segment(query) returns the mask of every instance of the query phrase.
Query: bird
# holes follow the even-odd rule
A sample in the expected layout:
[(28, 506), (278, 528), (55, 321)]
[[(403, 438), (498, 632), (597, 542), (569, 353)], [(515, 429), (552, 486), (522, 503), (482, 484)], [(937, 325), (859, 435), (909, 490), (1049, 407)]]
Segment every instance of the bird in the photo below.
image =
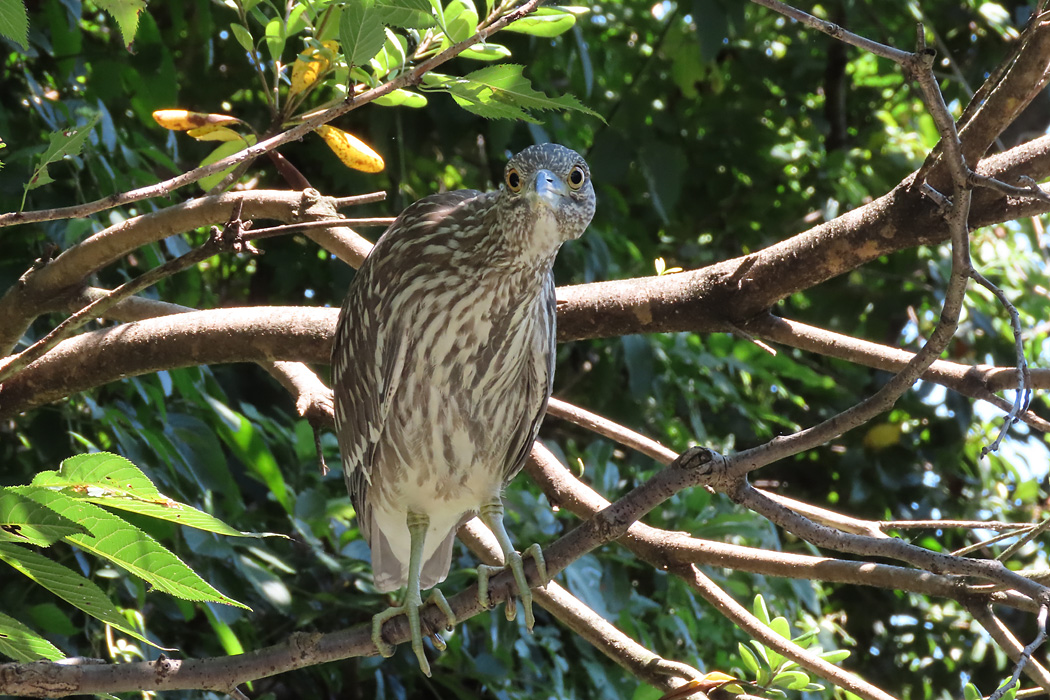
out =
[[(387, 593), (406, 586), (403, 602), (373, 616), (372, 639), (381, 656), (390, 657), (395, 649), (381, 636), (383, 623), (400, 614), (408, 616), (413, 651), (424, 674), (431, 675), (420, 632), (421, 591), (432, 588), (448, 576), (456, 530), (476, 514), (494, 533), (514, 578), (529, 632), (533, 627), (532, 595), (524, 571), (522, 555), (514, 549), (503, 522), (502, 490), (523, 466), (539, 430), (554, 383), (556, 297), (552, 266), (562, 243), (581, 237), (594, 215), (596, 200), (588, 164), (577, 152), (558, 144), (544, 143), (527, 147), (508, 160), (499, 190), (484, 192), (467, 189), (429, 195), (408, 206), (381, 236), (353, 278), (340, 311), (331, 358), (335, 424), (346, 485), (371, 556), (376, 590)], [(428, 599), (444, 613), (450, 631), (457, 620), (442, 593), (435, 587)], [(487, 578), (505, 567), (479, 567), (479, 602), (488, 609)], [(535, 559), (542, 584), (548, 583), (541, 547), (533, 545), (524, 552)], [(507, 619), (516, 618), (516, 603), (507, 601)], [(434, 635), (435, 647), (445, 648), (440, 636)]]

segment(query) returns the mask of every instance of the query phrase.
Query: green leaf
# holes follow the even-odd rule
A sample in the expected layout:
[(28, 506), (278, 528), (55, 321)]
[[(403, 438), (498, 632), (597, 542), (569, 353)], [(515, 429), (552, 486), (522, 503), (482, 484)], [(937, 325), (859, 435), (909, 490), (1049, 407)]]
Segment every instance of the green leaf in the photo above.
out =
[(88, 532), (85, 528), (31, 499), (5, 488), (0, 488), (0, 541), (47, 546), (68, 535)]
[(445, 8), (444, 13), (446, 35), (454, 44), (473, 36), (476, 32), (479, 19), (478, 14), (471, 0), (451, 0)]
[[(51, 643), (17, 620), (0, 612), (0, 653), (18, 662), (31, 662), (43, 659), (53, 661), (63, 658), (67, 655)], [(0, 0), (1, 4), (7, 0)]]
[(117, 23), (126, 48), (130, 48), (130, 44), (134, 41), (137, 31), (140, 13), (146, 8), (146, 0), (96, 0), (96, 5), (113, 16)]
[(826, 652), (820, 653), (819, 656), (830, 663), (835, 664), (839, 663), (849, 657), (851, 652), (848, 650), (833, 650)]
[(356, 0), (345, 7), (340, 20), (340, 42), (347, 64), (351, 66), (365, 65), (378, 53), (386, 41), (386, 36), (380, 16), (375, 10), (374, 0)]
[(144, 473), (124, 457), (108, 453), (94, 453), (74, 456), (64, 461), (59, 470), (39, 473), (32, 482), (33, 486), (65, 488), (67, 495), (80, 500), (228, 536), (243, 537), (264, 536), (260, 534), (239, 532), (215, 517), (187, 505), (168, 498), (160, 493)]
[(66, 540), (85, 550), (110, 561), (142, 579), (155, 588), (179, 598), (198, 602), (211, 601), (246, 608), (248, 607), (220, 593), (177, 557), (139, 529), (115, 515), (97, 506), (71, 497), (62, 492), (40, 487), (14, 487), (18, 492), (36, 500), (84, 526), (92, 534), (67, 536)]
[(459, 54), (460, 57), (476, 60), (485, 61), (492, 61), (505, 59), (511, 57), (511, 51), (502, 45), (491, 43), (479, 43), (464, 51)]
[(738, 643), (738, 649), (744, 668), (754, 674), (758, 673), (761, 666), (759, 659), (751, 649), (742, 643)]
[(249, 30), (239, 23), (231, 23), (230, 27), (234, 37), (240, 46), (250, 53), (255, 53), (254, 41)]
[(0, 0), (0, 36), (6, 37), (19, 44), (23, 50), (28, 51), (28, 33), (29, 25), (27, 11), (23, 0)]
[(396, 106), (401, 106), (413, 108), (421, 108), (426, 106), (427, 102), (427, 98), (421, 94), (402, 89), (397, 89), (386, 95), (380, 97), (373, 100), (374, 104), (391, 107)]
[[(81, 126), (52, 133), (49, 138), (50, 142), (48, 147), (40, 157), (37, 166), (25, 187), (25, 193), (40, 186), (54, 181), (48, 171), (48, 166), (68, 156), (75, 156), (79, 154), (86, 140), (98, 121), (100, 115), (96, 113), (87, 123)], [(25, 199), (23, 196), (23, 207)]]
[[(216, 162), (237, 152), (255, 143), (255, 135), (246, 135), (243, 140), (223, 142), (201, 161), (201, 166)], [(197, 183), (205, 193), (220, 183), (237, 165), (233, 165), (219, 172), (201, 179)]]
[(287, 34), (286, 27), (282, 19), (276, 18), (271, 20), (265, 25), (264, 32), (264, 39), (271, 57), (275, 61), (279, 60), (283, 52), (287, 38)]
[(764, 625), (769, 626), (770, 624), (770, 619), (769, 612), (763, 597), (761, 594), (756, 594), (753, 603), (753, 613)]
[(809, 676), (805, 673), (800, 671), (786, 671), (777, 674), (772, 680), (772, 684), (790, 690), (802, 690), (809, 684), (810, 680)]
[(576, 20), (575, 15), (559, 8), (549, 7), (543, 7), (505, 27), (505, 31), (521, 33), (541, 37), (555, 37), (569, 30), (575, 25)]
[(237, 457), (265, 484), (275, 499), (291, 514), (294, 510), (292, 500), (279, 465), (266, 443), (260, 431), (246, 418), (221, 402), (210, 397), (205, 397), (209, 404), (224, 420), (220, 428), (220, 436)]
[(126, 634), (146, 643), (157, 646), (130, 627), (120, 612), (105, 593), (93, 582), (78, 573), (35, 552), (20, 546), (6, 543), (0, 543), (0, 560), (5, 562), (35, 582), (80, 610)]
[(539, 123), (527, 110), (539, 110), (560, 109), (581, 111), (601, 119), (600, 115), (585, 107), (572, 96), (550, 97), (533, 89), (529, 80), (522, 75), (523, 66), (514, 64), (502, 64), (483, 68), (462, 77), (455, 77), (431, 73), (424, 76), (424, 84), (433, 89), (440, 89), (449, 92), (461, 107), (482, 117), (517, 119)]
[(376, 0), (375, 7), (376, 15), (382, 24), (409, 29), (425, 29), (435, 25), (435, 20), (429, 0)]

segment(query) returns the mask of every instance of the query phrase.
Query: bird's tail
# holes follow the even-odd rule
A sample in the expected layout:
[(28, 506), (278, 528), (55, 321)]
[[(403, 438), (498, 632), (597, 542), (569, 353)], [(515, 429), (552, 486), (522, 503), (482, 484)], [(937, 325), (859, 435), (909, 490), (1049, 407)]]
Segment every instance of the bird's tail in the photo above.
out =
[[(370, 545), (375, 587), (381, 592), (395, 591), (407, 584), (408, 572), (408, 562), (401, 560), (393, 550), (389, 541), (380, 528), (374, 526), (371, 530)], [(429, 559), (423, 563), (420, 580), (420, 590), (426, 590), (445, 580), (451, 565), (452, 550), (457, 529), (453, 529), (443, 539)]]
[(421, 590), (432, 588), (445, 579), (450, 569), (453, 545), (457, 530), (453, 529), (447, 535), (428, 560), (424, 563), (421, 574)]

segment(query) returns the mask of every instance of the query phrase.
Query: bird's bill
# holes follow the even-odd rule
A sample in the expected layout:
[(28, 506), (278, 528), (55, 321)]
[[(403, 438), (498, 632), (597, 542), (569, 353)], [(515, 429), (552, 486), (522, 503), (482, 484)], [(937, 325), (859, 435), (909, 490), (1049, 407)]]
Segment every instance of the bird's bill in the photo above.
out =
[(568, 196), (569, 192), (565, 182), (551, 171), (547, 169), (539, 169), (533, 177), (533, 191), (538, 199), (546, 204), (554, 210), (560, 206), (562, 198)]

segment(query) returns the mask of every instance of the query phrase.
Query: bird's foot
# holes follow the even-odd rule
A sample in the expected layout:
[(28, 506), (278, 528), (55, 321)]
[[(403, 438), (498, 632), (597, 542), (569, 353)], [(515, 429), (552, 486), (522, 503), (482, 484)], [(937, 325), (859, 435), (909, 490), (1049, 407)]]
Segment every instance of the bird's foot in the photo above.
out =
[[(509, 567), (514, 577), (522, 603), (525, 614), (525, 621), (527, 629), (531, 632), (535, 623), (535, 619), (532, 607), (533, 596), (524, 571), (523, 556), (517, 552), (513, 551), (508, 553), (506, 566), (496, 566), (482, 565), (478, 567), (478, 595), (479, 603), (487, 609), (491, 606), (488, 594), (488, 586), (490, 577)], [(524, 554), (532, 556), (535, 562), (540, 579), (539, 587), (545, 586), (550, 580), (547, 574), (545, 561), (539, 544), (534, 544), (525, 550)], [(505, 607), (506, 620), (513, 621), (516, 617), (516, 602), (514, 598), (509, 598)]]
[[(418, 593), (414, 595), (410, 591), (402, 605), (392, 606), (374, 616), (372, 622), (372, 640), (380, 654), (387, 658), (393, 655), (395, 647), (384, 640), (382, 636), (382, 628), (385, 622), (401, 614), (405, 614), (409, 623), (412, 649), (416, 656), (421, 670), (427, 677), (431, 676), (430, 666), (424, 650), (420, 617), (420, 610), (424, 605)], [(456, 622), (456, 618), (447, 601), (441, 592), (435, 589), (427, 599), (427, 603), (433, 603), (444, 613), (447, 619), (446, 630), (451, 631)], [(444, 650), (446, 645), (441, 637), (435, 634), (432, 638), (437, 649)]]

